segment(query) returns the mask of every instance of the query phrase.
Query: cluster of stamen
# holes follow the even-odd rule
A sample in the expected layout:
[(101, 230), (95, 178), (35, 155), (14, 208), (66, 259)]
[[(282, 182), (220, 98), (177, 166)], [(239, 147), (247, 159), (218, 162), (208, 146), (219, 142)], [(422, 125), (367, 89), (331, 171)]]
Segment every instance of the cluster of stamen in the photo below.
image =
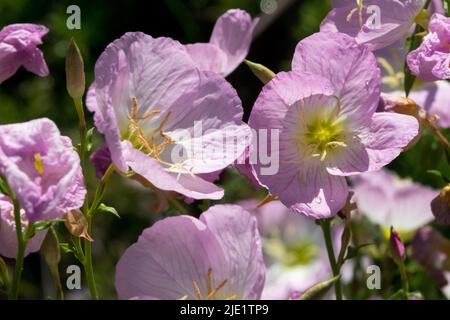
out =
[(363, 0), (356, 0), (357, 7), (352, 9), (348, 15), (346, 19), (349, 23), (352, 18), (353, 14), (357, 13), (358, 14), (358, 18), (359, 26), (361, 29), (363, 25)]
[[(202, 294), (201, 290), (199, 286), (196, 281), (193, 281), (193, 285), (195, 297), (198, 300), (210, 300), (214, 299), (220, 290), (227, 284), (228, 280), (226, 279), (219, 284), (219, 285), (214, 287), (212, 277), (212, 268), (209, 268), (206, 275), (206, 286), (207, 290), (206, 294)], [(233, 300), (237, 299), (237, 295), (232, 295), (228, 297), (223, 300)], [(186, 295), (182, 297), (181, 296), (180, 300), (185, 300), (189, 297)]]
[(133, 143), (138, 149), (160, 161), (161, 161), (160, 156), (166, 146), (173, 144), (175, 143), (168, 135), (164, 134), (162, 129), (169, 119), (172, 112), (168, 112), (158, 127), (153, 131), (163, 138), (163, 141), (158, 144), (157, 139), (153, 134), (148, 142), (146, 134), (140, 126), (139, 121), (145, 120), (161, 113), (161, 110), (153, 110), (141, 116), (138, 114), (137, 101), (136, 97), (133, 97), (132, 102), (132, 108), (131, 113), (128, 117), (129, 122), (127, 139), (133, 142)]
[[(157, 109), (151, 111), (143, 115), (138, 115), (137, 97), (132, 97), (132, 108), (131, 113), (128, 117), (129, 122), (126, 139), (132, 142), (133, 146), (137, 149), (154, 158), (162, 164), (166, 166), (166, 170), (170, 172), (174, 172), (178, 173), (177, 180), (179, 179), (182, 173), (187, 173), (193, 176), (192, 169), (187, 169), (188, 159), (180, 163), (170, 163), (161, 159), (161, 155), (166, 147), (175, 143), (175, 141), (169, 136), (163, 132), (163, 128), (167, 123), (171, 115), (171, 111), (167, 113), (157, 128), (153, 130), (153, 133), (149, 139), (147, 134), (146, 134), (139, 124), (139, 122), (150, 118), (161, 113), (161, 110)], [(158, 142), (158, 138), (162, 138), (162, 142)]]
[(313, 157), (318, 157), (320, 161), (324, 161), (331, 150), (338, 148), (344, 148), (348, 145), (343, 141), (343, 132), (342, 123), (336, 118), (340, 111), (340, 102), (338, 98), (336, 98), (337, 102), (334, 112), (328, 115), (323, 115), (306, 124), (306, 131), (304, 135), (306, 145), (312, 150), (311, 155)]

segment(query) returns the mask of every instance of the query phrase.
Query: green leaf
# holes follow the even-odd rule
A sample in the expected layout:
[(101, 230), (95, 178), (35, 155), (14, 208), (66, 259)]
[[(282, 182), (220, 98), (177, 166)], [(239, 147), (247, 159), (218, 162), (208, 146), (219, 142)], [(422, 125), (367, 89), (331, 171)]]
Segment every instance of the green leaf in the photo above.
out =
[(405, 77), (404, 80), (404, 88), (406, 97), (408, 97), (411, 90), (413, 86), (416, 79), (416, 78), (410, 71), (407, 65), (405, 63), (404, 72)]
[(9, 282), (8, 269), (6, 264), (4, 260), (0, 257), (0, 283), (1, 287), (7, 289)]
[(254, 74), (263, 84), (267, 84), (270, 81), (275, 77), (275, 73), (266, 67), (264, 65), (255, 63), (248, 60), (245, 60), (246, 65), (249, 67)]
[(74, 252), (74, 248), (68, 243), (59, 243), (59, 245), (61, 249), (64, 253), (72, 253)]
[(399, 290), (389, 297), (388, 296), (387, 300), (402, 300), (404, 297), (404, 293), (403, 289), (401, 289)]
[(345, 255), (344, 261), (349, 260), (355, 258), (358, 254), (359, 250), (367, 246), (372, 245), (374, 244), (372, 243), (368, 243), (366, 244), (362, 244), (355, 247), (351, 246), (348, 247), (346, 257)]
[(446, 182), (446, 183), (450, 183), (450, 179), (446, 177), (443, 173), (438, 170), (427, 170), (426, 172), (430, 174), (440, 178)]
[(86, 151), (89, 152), (92, 150), (93, 142), (93, 136), (95, 132), (95, 127), (93, 127), (87, 131), (87, 140)]
[(450, 151), (448, 149), (444, 147), (444, 149), (443, 147), (447, 163), (450, 164)]
[(60, 249), (59, 242), (57, 235), (54, 229), (55, 228), (50, 228), (48, 231), (46, 236), (42, 244), (40, 252), (44, 256), (45, 260), (50, 267), (58, 265), (61, 259)]
[(330, 279), (319, 283), (313, 286), (304, 292), (298, 299), (299, 300), (318, 300), (322, 299), (334, 284), (339, 280), (341, 276), (339, 275), (338, 275)]
[(112, 214), (118, 218), (120, 218), (120, 216), (115, 208), (113, 207), (108, 206), (103, 203), (102, 203), (98, 206), (97, 211), (99, 211), (104, 213), (108, 213)]
[(8, 185), (6, 181), (3, 177), (0, 177), (0, 193), (5, 195), (9, 195), (10, 194), (10, 190)]

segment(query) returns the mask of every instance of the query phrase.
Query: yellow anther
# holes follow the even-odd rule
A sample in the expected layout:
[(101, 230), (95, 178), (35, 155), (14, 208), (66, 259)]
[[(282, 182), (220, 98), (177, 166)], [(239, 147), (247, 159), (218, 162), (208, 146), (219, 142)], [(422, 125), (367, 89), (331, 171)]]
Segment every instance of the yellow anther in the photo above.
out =
[[(212, 268), (209, 268), (206, 275), (206, 289), (207, 291), (205, 296), (203, 296), (200, 288), (196, 281), (193, 281), (194, 295), (197, 300), (209, 300), (214, 299), (218, 292), (225, 286), (228, 281), (228, 279), (225, 280), (220, 283), (217, 287), (213, 287), (213, 283), (212, 274), (213, 271)], [(224, 299), (228, 300), (232, 300), (237, 299), (237, 295), (232, 295)], [(178, 299), (180, 300), (184, 300), (188, 298), (188, 295), (185, 295)]]
[(349, 23), (352, 18), (353, 14), (356, 12), (358, 13), (358, 17), (359, 27), (362, 28), (363, 24), (363, 10), (364, 6), (363, 4), (363, 0), (356, 0), (356, 3), (357, 7), (351, 10), (346, 19)]
[(41, 156), (40, 153), (36, 153), (35, 155), (34, 153), (34, 167), (39, 174), (42, 175), (44, 172), (43, 161)]

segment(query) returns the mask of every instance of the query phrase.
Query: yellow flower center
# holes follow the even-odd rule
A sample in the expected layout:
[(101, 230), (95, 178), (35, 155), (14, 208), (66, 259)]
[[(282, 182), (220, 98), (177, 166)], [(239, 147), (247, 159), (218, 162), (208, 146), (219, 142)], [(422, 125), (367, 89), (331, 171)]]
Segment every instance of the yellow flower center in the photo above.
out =
[(312, 157), (320, 157), (323, 162), (332, 149), (347, 147), (346, 143), (342, 141), (343, 128), (343, 124), (332, 115), (326, 117), (317, 119), (306, 125), (305, 142), (313, 150)]

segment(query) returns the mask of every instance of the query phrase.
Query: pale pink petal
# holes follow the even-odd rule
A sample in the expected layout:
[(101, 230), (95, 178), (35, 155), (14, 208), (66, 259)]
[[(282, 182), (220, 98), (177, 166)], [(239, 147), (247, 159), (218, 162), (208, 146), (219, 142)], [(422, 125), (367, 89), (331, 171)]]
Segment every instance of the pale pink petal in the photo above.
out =
[(189, 299), (195, 299), (194, 280), (205, 295), (206, 290), (206, 277), (209, 267), (213, 270), (212, 277), (219, 282), (225, 280), (226, 272), (222, 269), (228, 265), (221, 246), (215, 236), (204, 223), (192, 217), (186, 216), (168, 217), (156, 223), (150, 228), (145, 230), (136, 243), (127, 249), (117, 265), (115, 284), (120, 299), (128, 299), (139, 296), (151, 296), (159, 298), (172, 300), (179, 299), (187, 295)]
[(409, 143), (413, 139), (417, 136), (419, 128), (418, 122), (416, 118), (410, 116), (394, 113), (379, 112), (374, 114), (369, 128), (365, 129), (359, 135), (361, 142), (365, 145), (370, 161), (367, 171), (374, 171), (379, 169), (388, 164), (400, 154), (401, 152)]
[(168, 172), (161, 163), (147, 155), (135, 149), (127, 142), (123, 142), (125, 151), (124, 155), (127, 165), (136, 173), (142, 176), (157, 188), (162, 190), (175, 191), (188, 197), (195, 199), (219, 199), (223, 197), (224, 191), (212, 183), (202, 179), (197, 176), (192, 177), (191, 175), (186, 173), (178, 175), (177, 173)]
[(358, 45), (353, 38), (341, 33), (319, 32), (300, 41), (296, 48), (292, 64), (293, 71), (305, 72), (309, 72), (325, 78), (329, 80), (335, 89), (335, 95), (338, 96), (341, 102), (341, 114), (351, 118), (355, 124), (367, 124), (377, 107), (380, 94), (380, 71), (375, 57), (371, 51), (364, 45)]
[(224, 51), (223, 51), (217, 46), (213, 44), (207, 43), (196, 43), (194, 44), (189, 44), (185, 46), (192, 59), (196, 64), (199, 69), (203, 71), (209, 71), (224, 75), (225, 70), (227, 61), (227, 57)]
[(43, 77), (47, 76), (49, 74), (49, 70), (43, 55), (43, 53), (40, 49), (36, 48), (33, 49), (28, 51), (28, 57), (26, 61), (24, 62), (23, 66), (29, 71), (36, 74), (37, 75)]
[(257, 226), (257, 221), (250, 213), (239, 206), (235, 205), (218, 205), (210, 208), (202, 214), (200, 218), (216, 236), (223, 249), (226, 259), (230, 262), (228, 274), (230, 275), (227, 285), (227, 292), (222, 292), (225, 296), (234, 294), (243, 299), (256, 300), (260, 298), (265, 279), (265, 267), (262, 254), (261, 243)]
[(258, 22), (258, 19), (252, 20), (250, 15), (245, 11), (238, 9), (232, 9), (223, 14), (217, 21), (215, 25), (210, 39), (210, 43), (215, 45), (223, 51), (227, 55), (226, 66), (223, 71), (223, 75), (225, 76), (232, 72), (246, 57), (251, 43), (253, 30)]

